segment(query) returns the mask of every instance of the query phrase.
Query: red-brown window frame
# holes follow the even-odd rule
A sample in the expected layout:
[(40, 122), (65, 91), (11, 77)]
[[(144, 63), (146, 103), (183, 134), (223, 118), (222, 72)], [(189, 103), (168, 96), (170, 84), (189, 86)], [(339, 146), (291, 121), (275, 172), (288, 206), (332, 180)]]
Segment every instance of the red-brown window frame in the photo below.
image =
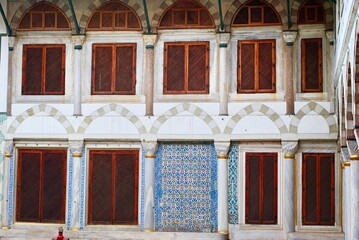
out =
[[(24, 13), (19, 22), (18, 29), (19, 30), (29, 30), (33, 31), (54, 30), (62, 31), (60, 30), (70, 30), (70, 24), (67, 17), (62, 10), (57, 7), (57, 6), (47, 2), (40, 2), (40, 3), (33, 5), (28, 11)], [(55, 13), (55, 27), (46, 27), (45, 20), (46, 20), (45, 15), (45, 14), (49, 14), (47, 13)], [(56, 11), (32, 11), (32, 7), (33, 8), (41, 4), (47, 4), (56, 9), (58, 10)], [(32, 22), (33, 14), (42, 14), (42, 26), (40, 27), (34, 27), (32, 26)], [(67, 28), (63, 28), (57, 27), (58, 15), (59, 14), (63, 15), (66, 20), (68, 26)], [(26, 14), (30, 14), (30, 27), (28, 28), (20, 28), (20, 25), (23, 19), (26, 15)]]
[[(17, 166), (18, 171), (17, 174), (17, 188), (16, 192), (17, 196), (16, 201), (16, 214), (17, 212), (16, 218), (18, 221), (25, 222), (29, 222), (27, 221), (19, 218), (18, 214), (20, 213), (21, 202), (20, 199), (21, 194), (20, 187), (19, 187), (21, 183), (21, 163), (22, 163), (21, 159), (22, 153), (40, 153), (41, 155), (40, 160), (40, 164), (41, 172), (39, 168), (40, 175), (40, 179), (39, 203), (39, 213), (38, 211), (39, 217), (40, 217), (39, 222), (43, 222), (42, 215), (42, 211), (43, 207), (41, 203), (43, 198), (43, 180), (42, 182), (44, 172), (43, 169), (44, 164), (43, 155), (45, 152), (58, 153), (63, 153), (67, 158), (67, 151), (65, 150), (56, 150), (52, 149), (50, 150), (40, 149), (36, 150), (30, 149), (19, 149), (19, 156)], [(55, 220), (51, 222), (54, 223), (65, 223), (66, 193), (67, 165), (65, 160), (65, 163), (63, 167), (63, 190), (64, 194), (62, 196), (62, 205), (60, 210), (61, 212), (62, 219), (57, 221)], [(53, 176), (56, 177), (60, 177), (58, 176)]]
[[(238, 41), (237, 58), (238, 67), (237, 68), (237, 93), (275, 93), (276, 91), (276, 42), (273, 38), (269, 40), (242, 40)], [(241, 75), (242, 77), (241, 58), (241, 44), (249, 44), (247, 43), (253, 44), (254, 42), (255, 46), (254, 55), (255, 57), (254, 62), (254, 66), (255, 89), (253, 90), (243, 90), (239, 88), (242, 84), (242, 80)], [(272, 43), (272, 89), (269, 90), (265, 89), (263, 90), (259, 89), (259, 44), (261, 43)]]
[[(303, 156), (302, 173), (302, 225), (318, 225), (333, 226), (335, 222), (335, 172), (334, 161), (335, 157), (333, 153), (303, 153), (302, 158)], [(330, 175), (331, 177), (330, 181), (331, 185), (331, 222), (322, 222), (320, 218), (320, 202), (321, 198), (320, 191), (320, 165), (321, 157), (331, 157), (331, 171)], [(305, 188), (306, 184), (306, 157), (316, 157), (316, 182), (317, 186), (316, 193), (317, 198), (316, 199), (316, 207), (317, 205), (316, 214), (316, 221), (312, 222), (306, 221), (306, 200), (307, 192)], [(312, 194), (314, 193), (309, 193)]]
[[(278, 173), (277, 175), (278, 167), (277, 169), (278, 163), (278, 153), (252, 153), (246, 152), (246, 165), (245, 174), (246, 178), (245, 182), (246, 186), (245, 201), (245, 212), (246, 210), (245, 217), (246, 217), (245, 222), (247, 224), (277, 224), (278, 192)], [(272, 212), (273, 210), (275, 221), (263, 221), (263, 206), (264, 202), (263, 191), (263, 184), (265, 179), (263, 178), (264, 158), (265, 156), (269, 156), (274, 157), (273, 175), (274, 179), (274, 188), (273, 199), (274, 197)], [(249, 160), (251, 156), (256, 156), (260, 158), (260, 164), (259, 195), (259, 212), (260, 220), (258, 221), (249, 220), (249, 216), (250, 208), (251, 201), (249, 192), (251, 187), (250, 182), (250, 175)]]
[(116, 165), (115, 156), (119, 154), (132, 154), (136, 156), (135, 169), (135, 186), (134, 191), (135, 189), (134, 208), (134, 216), (135, 222), (125, 222), (124, 224), (130, 225), (134, 225), (138, 224), (138, 177), (139, 155), (138, 150), (90, 150), (89, 176), (89, 183), (88, 212), (88, 224), (97, 224), (92, 222), (92, 203), (91, 198), (92, 194), (93, 170), (93, 163), (92, 159), (94, 154), (99, 153), (112, 154), (112, 194), (112, 200), (113, 198), (111, 209), (112, 207), (111, 213), (112, 225), (115, 221), (115, 196), (114, 198), (115, 192), (115, 178), (114, 173), (116, 169), (115, 166)]
[[(238, 26), (242, 27), (249, 26), (251, 27), (256, 26), (275, 26), (282, 25), (280, 16), (279, 16), (277, 12), (273, 7), (272, 5), (265, 3), (263, 5), (259, 6), (250, 6), (246, 5), (250, 2), (246, 2), (242, 7), (240, 7), (234, 15), (233, 19), (232, 20), (232, 26), (234, 27), (238, 27)], [(270, 7), (272, 10), (276, 15), (279, 22), (277, 23), (265, 23), (264, 20), (264, 7)], [(237, 14), (244, 8), (248, 8), (248, 23), (244, 24), (242, 24), (234, 23), (234, 19), (235, 21)], [(251, 22), (251, 11), (249, 11), (253, 8), (256, 8), (261, 9), (261, 17), (262, 21), (260, 22)]]
[[(25, 95), (64, 95), (65, 93), (65, 50), (66, 48), (64, 44), (26, 44), (24, 45), (23, 46), (23, 58), (22, 85), (22, 94)], [(26, 70), (27, 56), (26, 51), (31, 48), (42, 48), (42, 65), (41, 70), (42, 68), (41, 85), (41, 90), (40, 94), (39, 94), (35, 92), (25, 91), (26, 81)], [(62, 50), (62, 58), (61, 65), (62, 63), (61, 85), (61, 90), (59, 91), (50, 92), (46, 92), (46, 78), (45, 80), (46, 74), (46, 49), (49, 48), (61, 48)]]
[[(209, 42), (165, 42), (164, 45), (164, 80), (163, 93), (166, 94), (208, 94), (209, 92)], [(201, 91), (189, 91), (188, 88), (188, 78), (189, 66), (188, 68), (189, 62), (189, 46), (193, 46), (196, 45), (202, 45), (206, 46), (206, 61), (205, 84), (205, 90)], [(167, 57), (168, 51), (168, 46), (184, 46), (185, 48), (185, 54), (184, 59), (185, 61), (184, 66), (185, 72), (184, 81), (184, 89), (186, 90), (180, 91), (171, 91), (167, 90), (168, 76), (167, 78), (168, 60), (168, 55)]]
[[(302, 39), (301, 42), (301, 88), (302, 92), (322, 92), (323, 90), (323, 72), (322, 51), (322, 39), (320, 38), (314, 38), (312, 39)], [(318, 84), (319, 88), (315, 89), (307, 89), (306, 86), (306, 70), (305, 66), (307, 57), (305, 53), (305, 43), (307, 43), (308, 42), (317, 42), (318, 44), (318, 80)]]
[[(136, 91), (135, 86), (136, 88), (136, 52), (137, 47), (136, 43), (120, 43), (118, 44), (93, 44), (92, 49), (92, 79), (91, 94), (94, 95), (134, 95)], [(116, 47), (132, 47), (133, 56), (132, 59), (132, 77), (131, 81), (132, 89), (131, 91), (116, 91), (115, 89), (116, 73)], [(97, 58), (95, 57), (96, 51), (96, 47), (112, 47), (112, 65), (111, 72), (111, 91), (96, 91), (95, 89), (96, 63), (95, 59)]]
[[(306, 6), (306, 3), (310, 0), (306, 1), (301, 5), (301, 6), (298, 11), (298, 17), (297, 15), (298, 20), (298, 24), (312, 24), (325, 23), (326, 19), (326, 14), (325, 10), (320, 2), (316, 1), (314, 2), (317, 2), (317, 5), (313, 6)], [(308, 9), (309, 8), (315, 8), (315, 20), (312, 21), (308, 20), (308, 15), (307, 17)], [(323, 20), (321, 21), (318, 20), (318, 10), (323, 11)], [(303, 10), (304, 12), (305, 20), (303, 21), (300, 20), (300, 15)]]

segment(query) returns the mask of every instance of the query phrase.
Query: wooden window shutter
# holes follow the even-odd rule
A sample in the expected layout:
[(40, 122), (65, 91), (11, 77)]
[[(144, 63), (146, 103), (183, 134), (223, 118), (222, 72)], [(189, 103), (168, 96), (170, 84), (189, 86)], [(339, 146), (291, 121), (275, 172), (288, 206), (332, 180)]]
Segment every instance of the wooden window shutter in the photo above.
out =
[(260, 157), (252, 154), (248, 154), (246, 161), (246, 224), (257, 224), (261, 223), (260, 208), (261, 208), (260, 193)]
[(331, 156), (325, 155), (319, 157), (320, 161), (320, 174), (319, 178), (320, 186), (320, 208), (319, 210), (320, 214), (319, 216), (321, 224), (332, 225), (334, 224), (334, 216), (335, 212), (334, 207), (334, 160)]
[(116, 68), (115, 79), (115, 92), (122, 94), (135, 94), (135, 88), (136, 66), (136, 44), (129, 44), (131, 45), (116, 46), (116, 63), (115, 70)]
[(260, 92), (264, 91), (265, 92), (275, 92), (275, 51), (274, 42), (272, 41), (267, 42), (263, 41), (265, 42), (259, 42), (258, 45), (259, 50), (258, 59), (259, 64), (258, 67), (258, 79), (259, 77), (258, 91)]
[(165, 64), (164, 89), (164, 93), (170, 94), (175, 93), (185, 93), (185, 46), (181, 45), (173, 44), (174, 45), (165, 44)]
[(322, 87), (322, 39), (302, 39), (301, 45), (302, 51), (302, 92), (322, 92), (323, 88)]
[(315, 156), (304, 156), (303, 165), (303, 223), (315, 223), (316, 221), (317, 196), (316, 191), (317, 193), (317, 182), (316, 177), (317, 169), (317, 165)]
[(19, 155), (17, 181), (17, 221), (26, 222), (40, 222), (40, 189), (41, 185), (40, 180), (40, 169), (41, 153), (37, 151), (30, 151), (20, 150)]
[(32, 95), (33, 94), (40, 95), (42, 87), (42, 79), (43, 57), (43, 48), (40, 46), (36, 46), (24, 45), (23, 62), (23, 77), (22, 94), (28, 95), (28, 94)]
[(238, 59), (239, 57), (238, 63), (239, 61), (238, 70), (238, 82), (237, 91), (240, 92), (254, 92), (255, 90), (255, 43), (242, 42), (238, 42)]
[(275, 224), (277, 220), (277, 154), (264, 154), (263, 157), (263, 185), (263, 223), (268, 224)]
[(112, 154), (105, 152), (91, 152), (90, 159), (90, 166), (89, 201), (89, 224), (112, 224), (112, 216), (113, 196), (112, 187), (113, 181)]
[(133, 224), (137, 222), (138, 211), (137, 210), (138, 200), (137, 171), (138, 168), (137, 163), (137, 154), (129, 153), (124, 152), (124, 154), (116, 154), (116, 167), (115, 196), (116, 201), (115, 204), (115, 223), (124, 223)]
[(44, 92), (46, 94), (64, 94), (64, 87), (65, 63), (64, 65), (65, 59), (65, 51), (64, 46), (50, 46), (45, 48), (46, 50), (46, 58)]
[(50, 151), (43, 151), (43, 169), (42, 186), (43, 190), (42, 203), (42, 218), (44, 222), (64, 222), (65, 212), (66, 185), (66, 151), (57, 151), (54, 150)]
[(200, 45), (189, 45), (188, 54), (188, 92), (199, 93), (208, 92), (208, 75), (207, 77), (208, 71), (207, 72), (208, 67), (208, 44), (202, 44)]
[(107, 94), (111, 93), (112, 85), (112, 77), (113, 53), (112, 55), (113, 50), (112, 46), (106, 45), (93, 45), (93, 74), (92, 94), (101, 94), (107, 93)]

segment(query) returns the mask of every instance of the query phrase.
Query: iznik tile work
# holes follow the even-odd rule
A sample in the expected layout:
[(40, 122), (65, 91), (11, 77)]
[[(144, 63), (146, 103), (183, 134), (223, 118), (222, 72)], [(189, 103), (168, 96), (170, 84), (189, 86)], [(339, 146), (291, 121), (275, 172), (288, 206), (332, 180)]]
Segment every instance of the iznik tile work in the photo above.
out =
[(82, 150), (81, 167), (81, 180), (80, 199), (80, 229), (82, 230), (84, 229), (85, 221), (85, 195), (86, 189), (85, 191), (85, 186), (86, 168), (86, 149), (84, 146)]
[(238, 224), (238, 203), (237, 199), (238, 199), (237, 193), (238, 167), (238, 144), (234, 144), (230, 146), (229, 155), (229, 163), (228, 168), (229, 166), (228, 181), (228, 205), (229, 223), (232, 224)]
[(12, 155), (10, 159), (10, 167), (9, 188), (8, 195), (9, 193), (8, 200), (8, 211), (9, 209), (8, 225), (10, 227), (12, 227), (13, 219), (13, 201), (14, 185), (15, 181), (14, 176), (14, 155), (14, 149), (12, 152)]
[(141, 197), (140, 204), (141, 202), (140, 222), (140, 226), (141, 232), (144, 228), (144, 214), (145, 190), (145, 153), (142, 149), (141, 167)]
[[(2, 132), (1, 128), (4, 122), (7, 118), (7, 114), (5, 113), (0, 113), (0, 184), (2, 185), (3, 180), (4, 176), (3, 167), (4, 155), (2, 145), (5, 139), (5, 137), (3, 133)], [(3, 200), (3, 193), (0, 189), (0, 204)], [(2, 218), (2, 213), (0, 210), (0, 221)]]
[(73, 165), (73, 160), (72, 151), (70, 148), (70, 154), (68, 168), (68, 196), (67, 213), (67, 229), (69, 230), (71, 226), (71, 219), (72, 201), (72, 189), (73, 185), (72, 181)]
[(214, 143), (165, 143), (160, 145), (157, 153), (156, 164), (156, 185), (155, 208), (155, 219), (156, 231), (206, 232), (213, 232), (217, 231), (217, 200), (218, 196), (217, 189), (217, 161)]

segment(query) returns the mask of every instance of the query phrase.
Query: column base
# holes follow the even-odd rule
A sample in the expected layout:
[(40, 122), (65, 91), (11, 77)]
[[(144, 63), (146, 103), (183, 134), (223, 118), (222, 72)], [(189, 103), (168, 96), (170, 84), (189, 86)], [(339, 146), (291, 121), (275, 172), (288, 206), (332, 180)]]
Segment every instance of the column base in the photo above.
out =
[(154, 230), (152, 229), (144, 229), (143, 232), (154, 232)]
[(70, 231), (80, 231), (80, 228), (70, 228)]
[(9, 230), (11, 228), (8, 226), (2, 226), (1, 229), (4, 230)]
[(218, 230), (217, 233), (222, 234), (229, 234), (229, 231), (227, 230)]

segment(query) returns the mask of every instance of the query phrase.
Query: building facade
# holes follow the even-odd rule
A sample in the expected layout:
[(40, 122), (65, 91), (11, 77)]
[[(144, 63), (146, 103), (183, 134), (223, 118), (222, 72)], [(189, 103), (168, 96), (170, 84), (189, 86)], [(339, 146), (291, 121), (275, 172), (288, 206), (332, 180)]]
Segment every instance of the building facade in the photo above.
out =
[(47, 0), (0, 0), (3, 11), (0, 27), (0, 189), (1, 239), (48, 239), (56, 236), (58, 227), (63, 227), (65, 237), (76, 239), (359, 239), (359, 172), (357, 94), (357, 55), (358, 15), (359, 0), (177, 0), (149, 1), (131, 0), (85, 0), (81, 1)]

